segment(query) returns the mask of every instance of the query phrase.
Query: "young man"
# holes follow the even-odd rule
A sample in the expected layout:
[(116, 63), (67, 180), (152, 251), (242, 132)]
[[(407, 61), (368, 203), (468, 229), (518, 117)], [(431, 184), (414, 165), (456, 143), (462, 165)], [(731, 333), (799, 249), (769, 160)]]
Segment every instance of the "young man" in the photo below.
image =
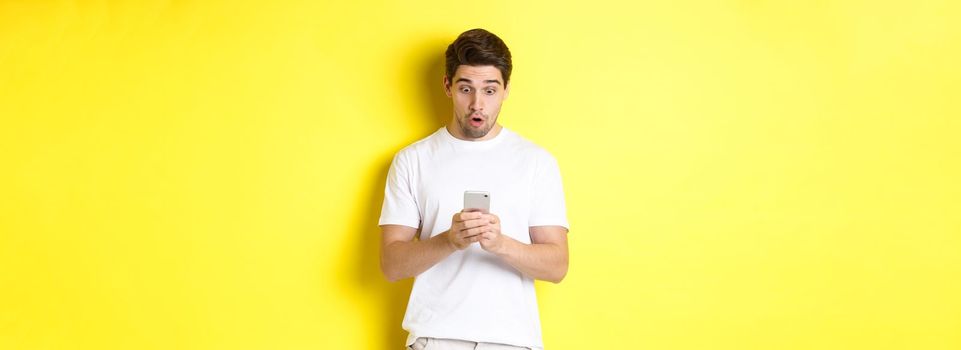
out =
[[(453, 104), (453, 117), (449, 123), (431, 135), (406, 147), (396, 154), (389, 170), (380, 224), (382, 231), (381, 268), (390, 281), (416, 276), (402, 327), (410, 333), (406, 344), (412, 349), (543, 349), (534, 284), (534, 278), (559, 283), (568, 271), (567, 218), (560, 173), (555, 159), (546, 151), (497, 123), (500, 108), (510, 89), (511, 54), (500, 38), (482, 28), (463, 32), (447, 49), (444, 87)], [(464, 211), (463, 196), (467, 190), (489, 192), (490, 212)]]

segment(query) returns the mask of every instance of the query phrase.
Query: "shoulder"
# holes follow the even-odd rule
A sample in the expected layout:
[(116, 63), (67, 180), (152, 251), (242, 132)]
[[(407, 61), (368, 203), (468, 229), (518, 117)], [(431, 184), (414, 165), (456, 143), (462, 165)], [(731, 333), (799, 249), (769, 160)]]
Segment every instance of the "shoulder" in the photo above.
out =
[(515, 132), (505, 129), (508, 133), (509, 146), (513, 152), (538, 163), (556, 163), (556, 159), (554, 157), (548, 150), (541, 146)]
[(394, 162), (409, 163), (413, 162), (420, 158), (423, 155), (433, 152), (441, 141), (437, 131), (432, 134), (427, 136), (404, 147), (395, 153), (394, 158)]

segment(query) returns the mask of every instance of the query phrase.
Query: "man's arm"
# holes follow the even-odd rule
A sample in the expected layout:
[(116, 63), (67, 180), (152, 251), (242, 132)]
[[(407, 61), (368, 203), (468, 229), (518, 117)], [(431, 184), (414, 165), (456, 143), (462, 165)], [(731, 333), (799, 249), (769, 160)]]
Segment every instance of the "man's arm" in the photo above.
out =
[(392, 282), (402, 279), (415, 276), (421, 273), (448, 256), (456, 250), (447, 237), (448, 232), (437, 235), (425, 241), (414, 240), (418, 230), (411, 227), (400, 225), (382, 225), (381, 268), (387, 279)]
[(381, 268), (387, 279), (391, 282), (410, 277), (416, 276), (425, 271), (457, 250), (466, 249), (472, 242), (477, 242), (487, 220), (482, 217), (482, 213), (455, 213), (452, 218), (451, 229), (424, 241), (414, 239), (417, 234), (417, 229), (401, 225), (382, 225)]
[[(523, 274), (532, 278), (557, 283), (561, 282), (566, 275), (569, 263), (567, 236), (568, 230), (561, 226), (536, 226), (528, 228), (532, 244), (524, 244), (508, 236), (499, 234), (499, 222), (497, 222), (496, 234), (489, 232), (484, 234), (490, 241), (481, 240), (482, 246), (500, 257)], [(500, 221), (495, 215), (495, 221)]]

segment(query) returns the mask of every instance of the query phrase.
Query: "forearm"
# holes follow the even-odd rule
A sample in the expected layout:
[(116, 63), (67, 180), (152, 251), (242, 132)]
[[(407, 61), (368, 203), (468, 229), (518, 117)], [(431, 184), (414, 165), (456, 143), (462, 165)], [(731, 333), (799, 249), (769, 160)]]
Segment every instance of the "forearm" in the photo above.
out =
[(538, 243), (526, 244), (505, 236), (506, 240), (502, 252), (497, 254), (506, 262), (522, 273), (532, 278), (558, 283), (565, 277), (568, 269), (568, 254), (566, 246), (550, 243)]
[(457, 250), (450, 244), (446, 231), (427, 240), (395, 241), (384, 247), (381, 258), (381, 267), (389, 281), (394, 281), (419, 275)]

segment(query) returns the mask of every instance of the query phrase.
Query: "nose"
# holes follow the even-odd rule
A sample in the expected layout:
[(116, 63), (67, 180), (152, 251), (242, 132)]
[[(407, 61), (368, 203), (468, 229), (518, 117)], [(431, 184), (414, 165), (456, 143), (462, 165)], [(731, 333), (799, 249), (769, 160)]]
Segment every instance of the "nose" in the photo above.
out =
[(483, 111), (484, 107), (483, 99), (482, 98), (480, 94), (475, 93), (472, 98), (470, 108), (472, 112), (477, 111)]

